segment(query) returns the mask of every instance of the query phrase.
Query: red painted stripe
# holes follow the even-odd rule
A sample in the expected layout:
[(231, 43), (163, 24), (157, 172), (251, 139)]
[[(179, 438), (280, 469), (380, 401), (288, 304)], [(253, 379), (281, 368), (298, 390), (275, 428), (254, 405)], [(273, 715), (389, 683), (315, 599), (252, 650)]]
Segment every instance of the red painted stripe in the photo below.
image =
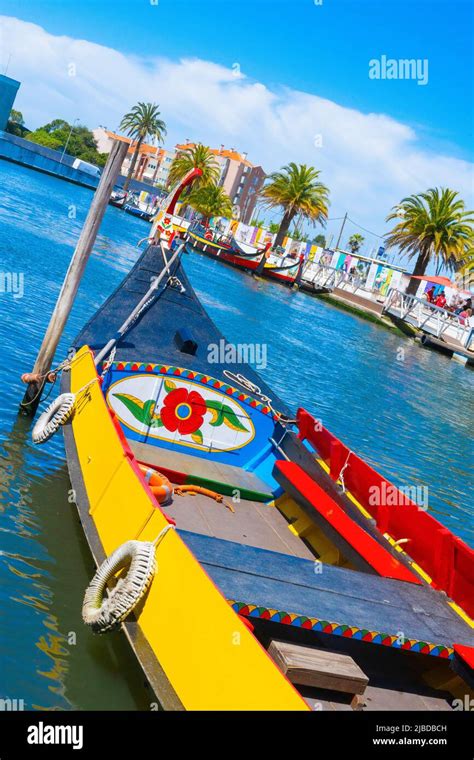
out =
[(382, 493), (388, 489), (393, 493), (398, 490), (362, 459), (349, 449), (304, 409), (299, 409), (297, 415), (300, 439), (309, 441), (329, 468), (334, 480), (347, 460), (347, 466), (344, 471), (344, 481), (347, 488), (360, 503), (376, 520), (378, 530), (382, 533), (387, 533), (396, 540), (409, 539), (405, 549), (432, 579), (432, 586), (443, 590), (472, 617), (474, 616), (474, 550), (444, 526), (429, 513), (408, 500), (403, 500), (400, 492), (399, 506), (381, 502), (374, 504), (370, 497), (374, 486)]
[(138, 463), (143, 465), (162, 474), (168, 478), (171, 482), (177, 485), (183, 485), (187, 484), (188, 474), (165, 467), (150, 465), (149, 463), (138, 460)]
[(474, 647), (465, 645), (455, 644), (454, 643), (453, 648), (455, 653), (470, 669), (474, 671)]
[(339, 534), (379, 575), (421, 585), (420, 580), (407, 568), (394, 557), (347, 515), (339, 505), (296, 463), (288, 461), (277, 461), (275, 465), (282, 475), (294, 485), (305, 499), (310, 503)]

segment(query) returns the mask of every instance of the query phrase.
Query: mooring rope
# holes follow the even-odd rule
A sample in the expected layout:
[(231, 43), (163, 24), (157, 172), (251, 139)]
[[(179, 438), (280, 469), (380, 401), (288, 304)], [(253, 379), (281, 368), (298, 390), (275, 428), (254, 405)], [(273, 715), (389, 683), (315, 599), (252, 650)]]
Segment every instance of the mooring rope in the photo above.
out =
[[(43, 381), (47, 379), (50, 375), (54, 375), (54, 379), (51, 382), (51, 386), (45, 398), (46, 400), (50, 395), (56, 383), (58, 374), (63, 371), (68, 371), (74, 362), (79, 360), (83, 355), (79, 357), (75, 356), (71, 358), (64, 359), (58, 366), (42, 374), (38, 373), (33, 373), (36, 379), (33, 381), (24, 381), (27, 382), (36, 382), (40, 385), (38, 391), (32, 399), (20, 404), (21, 407), (26, 407), (33, 404), (41, 394), (45, 384)], [(24, 374), (30, 374), (29, 372)]]
[(158, 545), (169, 530), (175, 529), (175, 527), (172, 523), (168, 523), (158, 534), (156, 538), (151, 542), (155, 547)]
[(350, 457), (352, 453), (351, 449), (348, 453), (346, 460), (342, 468), (341, 469), (337, 479), (336, 478), (336, 482), (340, 480), (341, 481), (342, 493), (345, 493), (346, 489), (346, 488), (344, 480), (344, 472), (348, 465), (348, 462)]
[(273, 407), (271, 399), (261, 391), (260, 387), (243, 375), (239, 373), (234, 373), (228, 370), (224, 370), (223, 373), (231, 382), (238, 384), (253, 394), (259, 397), (262, 403), (266, 404), (278, 419), (281, 422), (288, 424), (297, 424), (297, 419), (290, 418), (280, 412)]

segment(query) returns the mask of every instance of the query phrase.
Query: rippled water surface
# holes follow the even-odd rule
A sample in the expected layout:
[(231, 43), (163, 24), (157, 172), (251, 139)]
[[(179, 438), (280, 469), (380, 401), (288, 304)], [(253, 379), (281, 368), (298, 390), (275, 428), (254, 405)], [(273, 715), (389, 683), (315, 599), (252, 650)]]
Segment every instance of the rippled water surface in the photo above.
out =
[[(122, 636), (93, 637), (80, 621), (82, 595), (94, 569), (73, 504), (68, 501), (69, 485), (61, 436), (55, 436), (45, 447), (32, 447), (29, 422), (16, 416), (23, 390), (18, 376), (31, 368), (92, 197), (91, 191), (0, 161), (0, 272), (17, 274), (17, 287), (23, 278), (23, 294), (0, 293), (0, 651), (1, 655), (0, 696), (23, 700), (26, 708), (67, 709), (145, 709), (152, 698), (144, 687), (142, 676)], [(295, 293), (273, 284), (256, 280), (198, 255), (186, 257), (186, 268), (207, 309), (229, 340), (245, 343), (256, 342), (268, 345), (268, 365), (262, 374), (292, 409), (302, 404), (319, 417), (328, 428), (400, 486), (425, 485), (429, 490), (429, 509), (448, 527), (474, 545), (474, 507), (468, 481), (473, 460), (473, 373), (457, 363), (420, 348), (408, 340), (301, 293)], [(140, 255), (135, 243), (148, 232), (148, 224), (109, 206), (57, 356), (61, 359), (73, 337)]]

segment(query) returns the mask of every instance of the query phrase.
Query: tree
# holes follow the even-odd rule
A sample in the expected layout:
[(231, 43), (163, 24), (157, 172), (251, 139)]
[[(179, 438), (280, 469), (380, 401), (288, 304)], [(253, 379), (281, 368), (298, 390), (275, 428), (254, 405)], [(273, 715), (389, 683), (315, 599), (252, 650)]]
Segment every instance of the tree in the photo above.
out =
[(124, 115), (120, 124), (120, 129), (126, 132), (127, 135), (136, 141), (135, 149), (123, 189), (127, 190), (134, 173), (135, 167), (142, 143), (149, 138), (156, 139), (158, 143), (162, 142), (165, 134), (166, 136), (166, 126), (164, 121), (160, 119), (160, 113), (158, 104), (140, 102), (132, 108), (132, 110)]
[(50, 148), (54, 150), (58, 150), (63, 148), (62, 140), (49, 133), (43, 129), (40, 128), (30, 133), (26, 138), (27, 140), (40, 145)]
[(203, 171), (201, 177), (198, 177), (193, 184), (193, 191), (208, 185), (216, 185), (220, 174), (220, 170), (219, 165), (215, 157), (210, 148), (200, 143), (195, 145), (188, 147), (178, 152), (172, 162), (168, 177), (168, 185), (173, 186), (182, 179), (190, 171), (194, 168), (199, 168)]
[(9, 121), (15, 124), (22, 126), (25, 124), (22, 112), (19, 111), (15, 109), (11, 109), (9, 117)]
[(59, 131), (64, 131), (68, 132), (71, 128), (69, 123), (63, 119), (56, 119), (40, 128), (42, 130), (51, 134), (51, 133)]
[(250, 223), (250, 226), (259, 227), (263, 227), (264, 225), (264, 221), (257, 218), (253, 218)]
[(214, 216), (231, 217), (232, 213), (232, 203), (230, 198), (225, 192), (223, 188), (215, 185), (207, 185), (199, 187), (194, 187), (188, 196), (187, 203), (203, 216), (206, 223), (208, 223), (209, 219)]
[(281, 245), (295, 216), (298, 215), (314, 224), (318, 222), (324, 226), (328, 217), (329, 193), (328, 188), (318, 180), (321, 171), (303, 164), (298, 165), (293, 162), (278, 171), (271, 174), (260, 195), (263, 200), (263, 206), (267, 208), (281, 207), (284, 212), (277, 234), (274, 247)]
[(56, 119), (49, 123), (28, 134), (26, 139), (52, 149), (62, 151), (67, 145), (67, 154), (98, 166), (104, 166), (108, 158), (107, 154), (98, 152), (95, 139), (91, 131), (84, 125), (71, 125), (63, 119)]
[(291, 232), (290, 236), (294, 241), (301, 242), (306, 242), (308, 241), (308, 237), (305, 233), (301, 232), (296, 228)]
[(323, 248), (327, 247), (326, 246), (326, 239), (324, 235), (320, 234), (316, 236), (315, 236), (312, 241), (313, 244)]
[(348, 239), (348, 246), (352, 254), (356, 254), (360, 249), (365, 240), (364, 236), (359, 233), (355, 233)]
[[(449, 271), (455, 271), (461, 267), (474, 247), (474, 211), (466, 211), (464, 201), (459, 197), (457, 192), (448, 188), (432, 188), (423, 193), (412, 195), (403, 199), (388, 215), (387, 221), (397, 220), (396, 225), (386, 237), (386, 248), (397, 246), (402, 254), (406, 255), (408, 259), (416, 258), (413, 276), (420, 276), (424, 275), (429, 263), (433, 261)], [(415, 294), (419, 283), (418, 280), (411, 279), (406, 292)]]
[(23, 115), (21, 112), (15, 109), (11, 109), (7, 123), (6, 129), (5, 131), (16, 136), (23, 137), (28, 131), (25, 125)]

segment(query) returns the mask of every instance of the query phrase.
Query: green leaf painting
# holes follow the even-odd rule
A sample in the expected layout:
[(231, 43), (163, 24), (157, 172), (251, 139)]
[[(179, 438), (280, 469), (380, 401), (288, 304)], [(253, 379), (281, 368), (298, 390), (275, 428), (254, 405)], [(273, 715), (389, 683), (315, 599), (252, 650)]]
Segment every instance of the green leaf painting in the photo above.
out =
[(207, 400), (206, 403), (207, 410), (211, 412), (212, 417), (209, 423), (213, 426), (219, 426), (223, 424), (234, 430), (244, 432), (248, 432), (248, 429), (244, 426), (239, 418), (230, 406), (222, 403), (222, 402), (211, 401)]
[(125, 394), (119, 393), (114, 395), (114, 397), (119, 399), (139, 422), (147, 426), (151, 425), (155, 427), (163, 426), (159, 415), (154, 414), (155, 404), (156, 402), (152, 399), (144, 402), (138, 398), (130, 394)]
[(203, 443), (203, 436), (200, 428), (193, 433), (192, 432), (191, 437), (194, 442), (202, 445)]
[(165, 379), (164, 382), (164, 386), (167, 393), (170, 393), (171, 391), (176, 389), (176, 384), (173, 380)]

